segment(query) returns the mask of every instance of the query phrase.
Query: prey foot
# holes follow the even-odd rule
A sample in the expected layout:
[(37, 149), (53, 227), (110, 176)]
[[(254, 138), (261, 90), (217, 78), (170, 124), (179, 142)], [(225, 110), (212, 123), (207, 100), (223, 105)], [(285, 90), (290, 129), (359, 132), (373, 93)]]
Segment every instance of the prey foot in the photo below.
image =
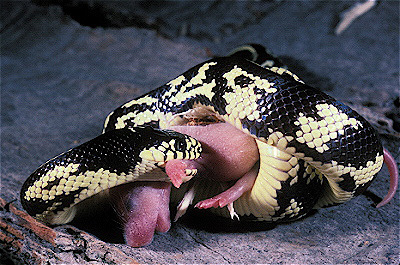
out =
[(243, 195), (245, 192), (250, 191), (253, 186), (258, 173), (259, 165), (260, 164), (256, 163), (251, 170), (244, 175), (244, 176), (237, 180), (237, 181), (232, 187), (221, 193), (209, 199), (204, 200), (199, 202), (195, 205), (196, 208), (203, 209), (222, 207), (232, 204), (230, 207), (233, 209), (233, 202)]

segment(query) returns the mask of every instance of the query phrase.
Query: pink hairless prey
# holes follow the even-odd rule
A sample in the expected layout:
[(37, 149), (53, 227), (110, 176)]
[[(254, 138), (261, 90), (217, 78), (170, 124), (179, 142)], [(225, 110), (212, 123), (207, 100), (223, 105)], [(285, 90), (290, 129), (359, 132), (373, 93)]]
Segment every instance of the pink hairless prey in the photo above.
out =
[[(236, 180), (235, 184), (219, 194), (196, 203), (195, 207), (202, 209), (222, 207), (227, 206), (231, 216), (235, 216), (233, 202), (252, 188), (258, 173), (259, 165), (259, 153), (254, 138), (226, 123), (217, 123), (204, 126), (175, 126), (171, 129), (191, 136), (202, 142), (203, 150), (202, 156), (196, 160), (172, 160), (166, 163), (165, 170), (172, 183), (162, 182), (145, 182), (128, 184), (114, 189), (112, 198), (116, 199), (117, 209), (124, 223), (124, 233), (126, 241), (129, 245), (137, 247), (149, 244), (155, 231), (166, 232), (170, 228), (169, 206), (171, 184), (178, 188), (189, 179), (188, 173), (197, 170), (196, 178), (207, 178), (222, 183)], [(385, 148), (384, 153), (384, 160), (389, 169), (390, 177), (390, 188), (388, 193), (377, 207), (387, 204), (393, 197), (397, 188), (398, 178), (398, 172), (396, 162)], [(176, 219), (183, 215), (195, 195), (189, 191), (178, 207)]]
[[(259, 169), (255, 166), (253, 158), (256, 156), (256, 151), (252, 152), (249, 150), (255, 150), (250, 136), (247, 137), (237, 129), (230, 125), (222, 123), (205, 126), (175, 126), (174, 130), (187, 134), (198, 139), (206, 146), (209, 146), (206, 154), (196, 161), (178, 160), (173, 160), (167, 163), (167, 175), (173, 175), (176, 180), (179, 175), (184, 176), (185, 168), (199, 168), (199, 174), (203, 177), (212, 178), (221, 181), (229, 181), (235, 179), (239, 179), (232, 187), (221, 193), (209, 199), (198, 202), (195, 207), (202, 209), (214, 207), (223, 207), (231, 204), (247, 191), (252, 188)], [(398, 185), (398, 168), (395, 160), (388, 150), (384, 148), (384, 161), (389, 170), (390, 180), (390, 186), (387, 194), (376, 207), (378, 208), (387, 204), (395, 195)], [(231, 167), (240, 161), (233, 160), (236, 158), (242, 162), (241, 167), (246, 169), (246, 172), (236, 171), (232, 171)], [(245, 139), (245, 143), (241, 145), (242, 149), (234, 144), (234, 140), (241, 141)], [(245, 159), (236, 153), (239, 149), (241, 154), (246, 153)], [(211, 137), (212, 132), (221, 136), (221, 138)], [(219, 156), (224, 158), (226, 160), (215, 158)], [(250, 164), (254, 166), (249, 169)], [(216, 125), (215, 129), (211, 127)], [(230, 161), (227, 164), (225, 160)]]

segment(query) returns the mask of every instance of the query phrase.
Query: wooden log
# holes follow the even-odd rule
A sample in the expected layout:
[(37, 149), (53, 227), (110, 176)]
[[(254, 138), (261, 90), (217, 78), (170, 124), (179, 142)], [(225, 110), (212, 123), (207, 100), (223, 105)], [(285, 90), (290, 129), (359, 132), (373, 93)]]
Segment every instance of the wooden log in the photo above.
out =
[(17, 209), (12, 203), (7, 203), (4, 199), (0, 198), (0, 246), (9, 256), (8, 258), (17, 263), (30, 264), (79, 264), (86, 263), (125, 264), (138, 264), (138, 262), (125, 254), (116, 246), (112, 244), (108, 244), (81, 230), (69, 225), (54, 229), (39, 222), (25, 212)]

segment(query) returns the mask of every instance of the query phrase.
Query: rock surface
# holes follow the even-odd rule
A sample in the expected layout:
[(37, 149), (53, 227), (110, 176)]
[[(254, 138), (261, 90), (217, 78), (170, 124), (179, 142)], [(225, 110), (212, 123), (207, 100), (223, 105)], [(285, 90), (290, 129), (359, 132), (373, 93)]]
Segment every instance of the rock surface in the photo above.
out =
[[(114, 23), (83, 26), (72, 7), (40, 6), (24, 2), (1, 2), (1, 198), (0, 225), (1, 261), (11, 263), (10, 256), (15, 262), (86, 263), (248, 263), (374, 263), (397, 264), (399, 260), (399, 195), (385, 207), (375, 209), (371, 204), (379, 201), (387, 192), (389, 179), (387, 169), (382, 170), (366, 195), (362, 195), (343, 205), (320, 210), (301, 221), (272, 227), (261, 225), (237, 225), (196, 211), (174, 225), (168, 233), (156, 235), (152, 244), (143, 248), (131, 248), (123, 244), (120, 238), (93, 232), (94, 236), (69, 225), (56, 227), (50, 239), (36, 236), (44, 231), (30, 228), (16, 210), (23, 210), (18, 200), (20, 187), (27, 176), (48, 159), (101, 133), (104, 119), (109, 112), (129, 100), (163, 84), (193, 66), (216, 54), (223, 55), (237, 45), (250, 42), (264, 44), (306, 82), (325, 91), (335, 97), (363, 108), (373, 117), (379, 117), (375, 124), (382, 126), (382, 140), (398, 161), (400, 153), (398, 133), (399, 61), (399, 3), (395, 1), (384, 1), (356, 20), (339, 36), (333, 34), (333, 29), (341, 12), (354, 3), (346, 1), (330, 3), (317, 1), (285, 2), (231, 2), (209, 1), (202, 4), (157, 2), (147, 5), (141, 2), (124, 5), (111, 2), (83, 5)], [(104, 226), (110, 233), (118, 234), (117, 224), (111, 221)], [(5, 203), (14, 201), (15, 210)]]

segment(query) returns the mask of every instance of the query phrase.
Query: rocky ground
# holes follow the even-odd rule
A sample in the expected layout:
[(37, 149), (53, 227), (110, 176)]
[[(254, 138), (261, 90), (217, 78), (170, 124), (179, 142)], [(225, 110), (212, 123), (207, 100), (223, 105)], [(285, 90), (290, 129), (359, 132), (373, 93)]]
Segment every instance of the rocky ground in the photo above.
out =
[[(101, 216), (85, 225), (63, 225), (52, 230), (35, 223), (20, 211), (19, 190), (26, 177), (42, 163), (54, 156), (94, 137), (101, 133), (104, 120), (108, 113), (127, 101), (167, 82), (191, 67), (214, 55), (223, 55), (236, 46), (246, 43), (259, 43), (266, 46), (306, 82), (353, 106), (373, 123), (381, 134), (383, 142), (399, 162), (399, 106), (399, 1), (381, 1), (369, 11), (355, 20), (338, 36), (334, 30), (344, 11), (356, 3), (351, 1), (269, 1), (265, 2), (239, 1), (126, 2), (68, 1), (2, 2), (1, 6), (1, 180), (0, 221), (1, 263), (106, 263), (347, 263), (366, 263), (397, 264), (399, 260), (399, 195), (388, 205), (378, 209), (372, 206), (386, 194), (389, 181), (387, 168), (381, 171), (367, 193), (343, 205), (320, 210), (300, 221), (271, 227), (267, 225), (239, 225), (195, 212), (174, 225), (168, 233), (156, 235), (151, 246), (135, 249), (124, 245), (118, 233), (118, 224), (111, 220), (98, 225)], [(93, 229), (97, 225), (104, 230)]]

